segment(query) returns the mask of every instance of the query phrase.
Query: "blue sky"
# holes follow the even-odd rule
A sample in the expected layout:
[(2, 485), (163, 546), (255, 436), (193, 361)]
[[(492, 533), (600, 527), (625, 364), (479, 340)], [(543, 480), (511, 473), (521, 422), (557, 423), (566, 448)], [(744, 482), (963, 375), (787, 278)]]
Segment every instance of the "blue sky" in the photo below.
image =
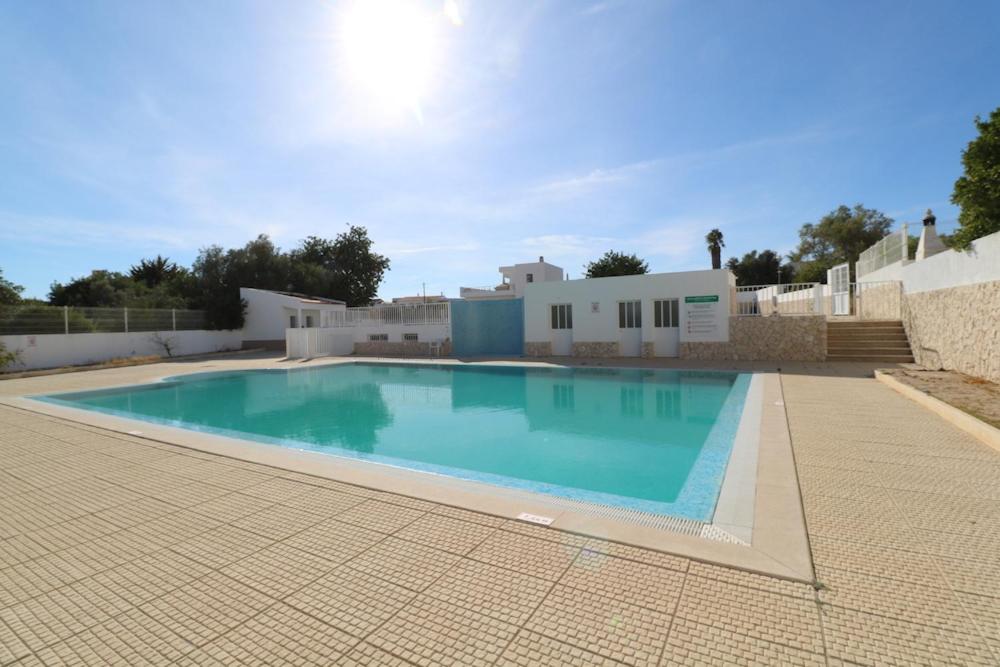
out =
[[(0, 0), (0, 268), (32, 296), (44, 297), (50, 284), (100, 268), (123, 270), (140, 258), (161, 253), (187, 265), (206, 244), (241, 245), (262, 231), (286, 248), (308, 235), (332, 237), (350, 223), (364, 225), (393, 264), (381, 291), (383, 298), (426, 291), (457, 296), (458, 286), (494, 284), (498, 266), (543, 256), (580, 278), (583, 263), (610, 248), (641, 254), (656, 272), (708, 267), (703, 234), (719, 226), (728, 242), (723, 257), (768, 247), (787, 253), (796, 243), (798, 228), (843, 203), (876, 207), (900, 221), (918, 221), (926, 207), (935, 208), (943, 232), (953, 229), (958, 211), (948, 203), (963, 147), (975, 134), (972, 119), (1000, 106), (1000, 2), (980, 2), (704, 2), (448, 0), (396, 8), (405, 18), (359, 23), (357, 6), (324, 0), (286, 2), (235, 0), (79, 2)], [(391, 43), (388, 61), (369, 46)]]

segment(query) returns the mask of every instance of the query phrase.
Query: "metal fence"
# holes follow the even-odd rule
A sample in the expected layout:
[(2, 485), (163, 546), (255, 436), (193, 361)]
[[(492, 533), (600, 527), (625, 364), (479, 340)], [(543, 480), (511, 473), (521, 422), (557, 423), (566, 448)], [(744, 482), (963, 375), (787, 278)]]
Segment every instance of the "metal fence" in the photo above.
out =
[(907, 225), (903, 224), (900, 230), (885, 237), (869, 248), (861, 252), (855, 267), (856, 277), (866, 275), (891, 264), (908, 259), (909, 238)]
[(793, 315), (815, 315), (822, 314), (822, 301), (818, 283), (791, 283), (776, 285), (736, 286), (735, 314), (741, 316), (761, 316), (775, 313)]
[(811, 283), (775, 285), (737, 286), (734, 313), (740, 316), (799, 315), (822, 315), (832, 317), (844, 316), (864, 320), (896, 320), (902, 318), (902, 285), (900, 281), (867, 281), (859, 283), (845, 283), (840, 287)]
[(75, 333), (116, 333), (195, 330), (205, 329), (205, 311), (177, 309), (103, 308), (63, 307), (38, 304), (0, 305), (0, 335), (70, 334)]
[(349, 308), (344, 311), (335, 311), (331, 312), (328, 326), (339, 327), (362, 326), (436, 324), (447, 324), (450, 320), (450, 312), (449, 303), (445, 302), (436, 303), (390, 304), (367, 307), (359, 307)]

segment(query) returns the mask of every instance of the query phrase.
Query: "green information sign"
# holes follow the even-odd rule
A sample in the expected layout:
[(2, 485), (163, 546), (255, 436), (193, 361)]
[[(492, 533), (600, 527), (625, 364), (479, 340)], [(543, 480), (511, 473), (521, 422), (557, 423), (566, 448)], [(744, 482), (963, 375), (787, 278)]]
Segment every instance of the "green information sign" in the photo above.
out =
[(701, 296), (685, 296), (685, 303), (700, 303), (719, 302), (719, 295), (703, 295)]

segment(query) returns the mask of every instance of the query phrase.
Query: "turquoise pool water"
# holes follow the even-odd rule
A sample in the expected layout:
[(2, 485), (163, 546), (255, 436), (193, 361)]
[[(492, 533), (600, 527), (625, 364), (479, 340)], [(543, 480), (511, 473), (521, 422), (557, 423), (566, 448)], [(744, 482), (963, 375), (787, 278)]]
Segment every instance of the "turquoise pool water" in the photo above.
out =
[(188, 375), (146, 385), (39, 397), (48, 402), (278, 445), (356, 458), (555, 495), (704, 521), (711, 519), (749, 384), (749, 374), (690, 371), (582, 368), (564, 369), (512, 366), (352, 363), (291, 370), (260, 370)]

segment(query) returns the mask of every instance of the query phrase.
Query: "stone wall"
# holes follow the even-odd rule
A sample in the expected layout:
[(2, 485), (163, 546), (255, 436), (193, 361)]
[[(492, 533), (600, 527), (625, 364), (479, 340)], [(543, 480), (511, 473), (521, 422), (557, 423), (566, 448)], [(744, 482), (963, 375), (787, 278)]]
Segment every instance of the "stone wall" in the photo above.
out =
[(543, 342), (525, 342), (525, 355), (531, 357), (547, 357), (552, 356), (552, 344), (548, 340)]
[(762, 361), (823, 361), (826, 357), (827, 319), (822, 316), (778, 316), (763, 317), (729, 317), (729, 341), (724, 343), (681, 342), (680, 347), (680, 357), (695, 360)]
[(617, 357), (621, 356), (619, 342), (578, 342), (574, 341), (572, 344), (572, 356), (577, 357), (596, 358)]
[[(389, 342), (385, 341), (354, 342), (354, 354), (361, 356), (377, 356), (426, 357), (431, 355), (430, 342), (419, 341)], [(441, 355), (446, 356), (451, 354), (451, 342), (447, 340), (442, 343)]]
[(902, 288), (900, 282), (868, 284), (862, 283), (856, 288), (858, 292), (855, 298), (853, 312), (859, 315), (864, 320), (899, 320), (901, 315)]
[(904, 295), (903, 320), (916, 362), (928, 368), (954, 370), (1000, 383), (1000, 281), (993, 281)]

